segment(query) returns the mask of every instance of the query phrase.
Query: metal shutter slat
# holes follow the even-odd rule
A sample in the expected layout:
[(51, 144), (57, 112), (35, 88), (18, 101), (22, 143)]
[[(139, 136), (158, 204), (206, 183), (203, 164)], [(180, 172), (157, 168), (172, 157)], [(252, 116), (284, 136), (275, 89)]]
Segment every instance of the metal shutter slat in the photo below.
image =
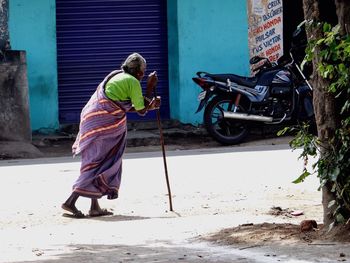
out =
[[(138, 52), (146, 58), (148, 66), (146, 74), (157, 69), (159, 80), (157, 88), (158, 94), (162, 96), (162, 103), (161, 114), (163, 118), (169, 118), (169, 108), (167, 44), (166, 11), (166, 1), (162, 0), (135, 1), (123, 0), (56, 0), (57, 30), (58, 89), (59, 93), (59, 116), (61, 124), (72, 123), (78, 123), (81, 110), (102, 79), (111, 71), (119, 68), (126, 56), (133, 52)], [(147, 115), (146, 119), (155, 119), (156, 115), (152, 113)], [(141, 119), (135, 114), (130, 114), (131, 119)]]

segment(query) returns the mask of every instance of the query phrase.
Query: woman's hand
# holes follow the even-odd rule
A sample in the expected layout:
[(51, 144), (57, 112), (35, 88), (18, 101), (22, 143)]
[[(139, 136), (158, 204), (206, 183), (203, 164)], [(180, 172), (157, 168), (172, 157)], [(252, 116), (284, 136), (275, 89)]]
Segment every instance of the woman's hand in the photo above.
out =
[(161, 104), (161, 98), (162, 97), (158, 96), (157, 97), (153, 99), (151, 103), (149, 104), (148, 109), (149, 110), (159, 109)]

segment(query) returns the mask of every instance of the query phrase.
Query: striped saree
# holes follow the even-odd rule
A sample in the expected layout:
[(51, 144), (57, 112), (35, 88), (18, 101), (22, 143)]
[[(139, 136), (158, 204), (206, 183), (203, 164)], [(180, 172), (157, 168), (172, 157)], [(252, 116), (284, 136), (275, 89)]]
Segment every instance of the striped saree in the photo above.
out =
[(122, 156), (125, 150), (127, 129), (126, 118), (126, 112), (132, 107), (131, 102), (119, 102), (113, 101), (107, 98), (104, 91), (105, 85), (110, 78), (122, 71), (118, 70), (110, 73), (100, 84), (97, 89), (83, 109), (81, 113), (79, 131), (76, 140), (72, 147), (73, 155), (81, 154), (81, 162), (80, 175), (73, 186), (73, 191), (82, 196), (93, 198), (99, 198), (107, 194), (107, 199), (114, 199), (118, 197), (118, 190), (121, 182), (122, 164)]

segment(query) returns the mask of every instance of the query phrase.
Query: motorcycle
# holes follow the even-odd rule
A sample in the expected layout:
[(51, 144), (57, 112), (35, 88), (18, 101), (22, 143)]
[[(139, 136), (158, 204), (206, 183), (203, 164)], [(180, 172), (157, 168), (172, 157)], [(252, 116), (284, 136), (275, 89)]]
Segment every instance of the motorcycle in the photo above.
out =
[[(209, 134), (218, 142), (225, 145), (231, 145), (240, 143), (245, 139), (253, 125), (272, 125), (281, 124), (289, 122), (296, 122), (313, 121), (314, 115), (312, 101), (312, 88), (302, 70), (294, 57), (296, 53), (304, 52), (305, 49), (296, 50), (298, 45), (292, 45), (288, 58), (283, 57), (276, 63), (270, 62), (268, 58), (255, 56), (250, 60), (250, 64), (257, 65), (254, 70), (255, 74), (251, 77), (241, 76), (233, 74), (214, 74), (202, 71), (196, 73), (197, 76), (191, 79), (202, 89), (198, 96), (199, 104), (196, 114), (204, 108), (204, 125)], [(303, 32), (302, 27), (304, 25), (299, 25), (292, 37), (297, 40)]]

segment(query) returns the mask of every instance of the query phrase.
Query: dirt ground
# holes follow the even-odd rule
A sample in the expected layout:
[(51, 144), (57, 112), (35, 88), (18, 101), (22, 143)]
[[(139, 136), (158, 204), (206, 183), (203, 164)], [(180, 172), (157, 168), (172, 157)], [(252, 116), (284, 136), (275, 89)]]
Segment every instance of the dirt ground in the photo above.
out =
[[(332, 245), (332, 242), (345, 243), (350, 243), (350, 222), (349, 220), (345, 226), (337, 226), (330, 229), (322, 224), (317, 224), (317, 219), (320, 219), (320, 209), (318, 212), (309, 210), (308, 215), (308, 219), (300, 220), (300, 224), (290, 223), (266, 223), (257, 224), (249, 223), (240, 225), (236, 227), (222, 229), (218, 232), (201, 238), (202, 239), (217, 244), (232, 246), (239, 246), (244, 249), (248, 248), (278, 245), (293, 245), (297, 244), (314, 245)], [(283, 209), (280, 207), (271, 207), (267, 214), (280, 218), (288, 220), (303, 215), (303, 211), (295, 211), (288, 209)], [(345, 254), (341, 254), (339, 257), (345, 260)]]
[(331, 242), (349, 243), (350, 241), (349, 227), (342, 227), (334, 231), (328, 233), (327, 229), (324, 229), (322, 224), (316, 228), (306, 232), (302, 232), (299, 225), (288, 223), (264, 223), (260, 224), (245, 224), (237, 227), (224, 229), (214, 234), (203, 238), (204, 240), (219, 244), (240, 246), (244, 245), (248, 248), (258, 246), (264, 246), (277, 244), (282, 245), (288, 245), (304, 243), (309, 245), (312, 244), (327, 244), (331, 245)]
[[(325, 228), (323, 224), (317, 224), (315, 220), (309, 219), (307, 220), (301, 220), (300, 224), (290, 223), (266, 223), (266, 222), (258, 224), (249, 223), (240, 225), (236, 227), (228, 228), (223, 229), (215, 233), (199, 238), (202, 240), (208, 241), (220, 245), (238, 247), (240, 250), (249, 249), (257, 247), (266, 247), (287, 246), (291, 247), (300, 245), (311, 246), (334, 246), (339, 243), (346, 244), (350, 244), (350, 226), (349, 222), (344, 226), (338, 226), (331, 229)], [(282, 209), (279, 207), (272, 207), (268, 213), (277, 217), (288, 218), (295, 217), (290, 209)], [(337, 261), (347, 261), (350, 255), (345, 252), (340, 252)], [(316, 220), (318, 214), (309, 214), (309, 217), (314, 215)], [(270, 256), (269, 254), (264, 256)]]

